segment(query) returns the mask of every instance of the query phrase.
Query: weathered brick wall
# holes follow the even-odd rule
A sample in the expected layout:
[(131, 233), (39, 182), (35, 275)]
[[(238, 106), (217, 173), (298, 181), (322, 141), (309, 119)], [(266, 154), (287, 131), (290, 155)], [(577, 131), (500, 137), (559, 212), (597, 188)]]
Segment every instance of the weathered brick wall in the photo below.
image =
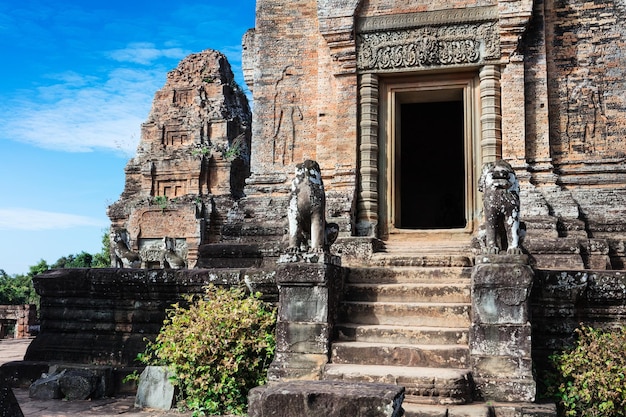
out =
[[(247, 203), (254, 211), (265, 203), (252, 201), (255, 197), (264, 200), (269, 194), (280, 198), (288, 192), (295, 165), (307, 159), (316, 160), (320, 165), (326, 190), (329, 213), (339, 225), (344, 234), (351, 234), (351, 219), (356, 186), (357, 140), (357, 82), (354, 68), (346, 71), (334, 57), (329, 42), (320, 31), (319, 13), (324, 14), (331, 11), (318, 9), (318, 1), (300, 0), (289, 2), (274, 0), (262, 0), (257, 3), (257, 16), (254, 38), (246, 37), (246, 49), (253, 48), (256, 52), (253, 59), (247, 51), (246, 66), (255, 65), (253, 89), (254, 106), (251, 178), (246, 193), (250, 198)], [(273, 214), (267, 213), (268, 223)], [(256, 216), (257, 226), (260, 219)]]
[(0, 338), (2, 338), (6, 332), (5, 326), (9, 327), (8, 323), (15, 326), (13, 334), (7, 334), (7, 337), (22, 338), (31, 336), (31, 327), (35, 325), (37, 320), (37, 310), (35, 305), (27, 305), (0, 305), (0, 321), (4, 323), (0, 323)]
[(580, 218), (585, 221), (589, 236), (607, 238), (611, 241), (611, 252), (616, 267), (623, 258), (623, 242), (626, 237), (626, 163), (626, 56), (624, 52), (626, 45), (626, 4), (621, 0), (598, 2), (579, 0), (546, 0), (544, 5), (549, 103), (550, 150), (558, 177), (557, 182), (569, 192), (580, 210)]
[(259, 52), (254, 82), (253, 149), (252, 173), (292, 172), (294, 162), (300, 162), (305, 158), (316, 159), (317, 135), (317, 105), (318, 100), (317, 81), (319, 48), (321, 41), (316, 22), (316, 2), (308, 0), (299, 0), (288, 2), (274, 0), (258, 1), (255, 47)]
[(626, 154), (626, 78), (623, 73), (626, 66), (626, 28), (623, 23), (626, 19), (626, 4), (620, 0), (597, 2), (585, 0), (571, 0), (561, 1), (547, 0), (546, 4), (547, 46), (550, 57), (551, 125), (555, 139), (552, 144), (553, 156), (557, 164), (562, 164), (609, 158), (624, 158)]

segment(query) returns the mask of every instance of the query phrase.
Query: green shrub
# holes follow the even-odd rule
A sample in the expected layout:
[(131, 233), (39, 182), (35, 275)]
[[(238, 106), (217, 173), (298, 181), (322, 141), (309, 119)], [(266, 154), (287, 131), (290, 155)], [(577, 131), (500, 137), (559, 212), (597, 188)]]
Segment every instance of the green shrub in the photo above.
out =
[(626, 327), (609, 330), (602, 330), (584, 326), (577, 330), (578, 336), (577, 344), (571, 350), (551, 356), (557, 372), (556, 383), (552, 390), (556, 397), (563, 415), (569, 417), (589, 417), (593, 416), (612, 417), (626, 417)]
[(185, 405), (194, 412), (194, 416), (231, 414), (242, 415), (246, 412), (248, 391), (252, 388), (265, 383), (268, 367), (272, 360), (275, 348), (274, 331), (277, 313), (258, 298), (258, 294), (249, 296), (241, 288), (223, 289), (211, 285), (206, 290), (206, 297), (189, 300), (189, 308), (176, 304), (168, 312), (164, 325), (155, 341), (148, 344), (145, 355), (139, 355), (144, 363), (169, 365), (176, 375), (175, 383), (179, 386)]

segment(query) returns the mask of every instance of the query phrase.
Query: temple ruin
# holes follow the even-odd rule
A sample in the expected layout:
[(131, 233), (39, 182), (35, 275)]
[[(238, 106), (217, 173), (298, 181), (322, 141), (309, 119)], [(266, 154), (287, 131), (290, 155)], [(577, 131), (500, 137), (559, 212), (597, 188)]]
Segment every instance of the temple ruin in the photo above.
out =
[(242, 197), (245, 178), (249, 175), (251, 114), (245, 94), (237, 85), (226, 57), (217, 51), (208, 50), (188, 57), (175, 69), (168, 73), (165, 86), (156, 93), (148, 119), (142, 126), (140, 142), (135, 156), (126, 166), (126, 185), (119, 201), (109, 207), (108, 214), (112, 222), (111, 232), (112, 266), (131, 267), (131, 262), (124, 262), (125, 257), (134, 257), (140, 268), (171, 267), (175, 268), (194, 267), (197, 261), (199, 245), (211, 242), (209, 231), (214, 230), (215, 204), (224, 196)]
[[(136, 155), (126, 167), (126, 186), (119, 201), (110, 207), (114, 270), (56, 271), (35, 278), (36, 288), (43, 294), (41, 331), (26, 359), (105, 362), (128, 367), (144, 336), (155, 335), (167, 304), (211, 281), (223, 285), (248, 285), (279, 305), (277, 354), (268, 376), (274, 385), (301, 379), (331, 381), (314, 387), (325, 394), (341, 384), (372, 382), (403, 386), (405, 416), (554, 416), (554, 405), (537, 404), (536, 370), (544, 368), (549, 354), (569, 345), (580, 322), (599, 327), (623, 325), (626, 314), (626, 105), (625, 1), (541, 0), (384, 1), (380, 0), (257, 0), (256, 26), (243, 36), (243, 73), (254, 102), (253, 115), (222, 54), (210, 50), (185, 58), (157, 94)], [(305, 160), (325, 190), (325, 215), (308, 250), (300, 235), (290, 238), (294, 169)], [(494, 198), (488, 186), (500, 181), (512, 195)], [(334, 244), (321, 243), (321, 226), (332, 226)], [(295, 383), (285, 390), (296, 397), (312, 387)], [(281, 394), (269, 390), (254, 393), (262, 411), (264, 396)], [(501, 171), (486, 179), (480, 175), (497, 166)], [(74, 282), (72, 291), (62, 289), (63, 282)], [(67, 339), (81, 342), (68, 350)]]

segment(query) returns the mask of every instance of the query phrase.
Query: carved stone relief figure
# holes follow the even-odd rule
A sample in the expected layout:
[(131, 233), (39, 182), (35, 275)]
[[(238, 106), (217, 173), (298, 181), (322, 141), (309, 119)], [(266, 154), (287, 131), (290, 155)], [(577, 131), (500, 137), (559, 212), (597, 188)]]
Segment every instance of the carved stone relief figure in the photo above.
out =
[(520, 246), (522, 234), (520, 226), (520, 211), (519, 184), (513, 168), (506, 161), (501, 160), (484, 164), (479, 182), (479, 191), (483, 192), (484, 216), (485, 238), (483, 252), (489, 254), (498, 254), (502, 249), (511, 254), (522, 254)]
[(141, 268), (141, 259), (138, 253), (134, 252), (129, 249), (128, 238), (128, 233), (124, 230), (116, 230), (113, 237), (114, 243), (113, 249), (114, 259), (113, 267), (120, 268)]
[(300, 99), (299, 84), (299, 75), (296, 74), (293, 67), (289, 66), (283, 70), (282, 76), (276, 83), (274, 101), (274, 118), (273, 141), (272, 152), (274, 164), (279, 163), (283, 165), (294, 162), (294, 151), (299, 122), (303, 120), (303, 114), (299, 104)]
[(320, 168), (317, 162), (311, 160), (307, 160), (296, 166), (294, 178), (292, 182), (290, 199), (288, 211), (289, 227), (289, 252), (294, 253), (302, 252), (329, 253), (330, 247), (337, 237), (339, 228), (336, 223), (326, 223), (325, 214), (326, 205), (325, 200), (325, 193)]
[(595, 154), (599, 151), (605, 151), (607, 147), (607, 120), (603, 95), (599, 87), (602, 83), (593, 82), (588, 79), (590, 71), (586, 70), (576, 79), (568, 75), (568, 86), (572, 85), (569, 97), (569, 103), (567, 115), (567, 126), (566, 131), (570, 155), (575, 153), (584, 154)]

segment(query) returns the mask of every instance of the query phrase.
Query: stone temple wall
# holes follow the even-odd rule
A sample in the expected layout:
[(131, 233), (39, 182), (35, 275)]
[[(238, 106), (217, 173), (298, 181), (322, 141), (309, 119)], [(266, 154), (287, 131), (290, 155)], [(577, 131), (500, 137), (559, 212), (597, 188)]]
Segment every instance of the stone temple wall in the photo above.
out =
[(537, 0), (534, 4), (533, 18), (522, 42), (525, 60), (526, 132), (525, 157), (532, 182), (541, 197), (535, 198), (532, 193), (527, 193), (526, 207), (538, 207), (537, 200), (542, 200), (542, 204), (557, 221), (557, 236), (578, 239), (583, 252), (598, 244), (605, 247), (604, 252), (609, 256), (612, 269), (624, 269), (624, 253), (626, 193), (625, 159), (626, 155), (626, 85), (624, 79), (626, 56), (623, 52), (626, 33), (622, 25), (625, 15), (625, 6), (622, 0), (593, 3), (574, 0), (563, 1)]
[(596, 237), (605, 237), (613, 240), (612, 250), (620, 253), (615, 255), (623, 256), (623, 242), (626, 237), (626, 167), (626, 55), (624, 51), (626, 44), (626, 29), (623, 24), (626, 18), (626, 3), (622, 0), (592, 3), (573, 0), (561, 2), (547, 0), (545, 7), (549, 81), (550, 106), (551, 152), (559, 176), (558, 183), (570, 190), (579, 207), (589, 233)]
[[(469, 0), (451, 3), (443, 1), (321, 0), (262, 0), (257, 3), (256, 27), (244, 35), (243, 69), (255, 103), (253, 117), (223, 55), (211, 50), (189, 56), (168, 77), (167, 85), (155, 95), (153, 109), (143, 127), (137, 155), (126, 167), (127, 180), (120, 201), (109, 208), (113, 234), (118, 231), (130, 251), (150, 254), (145, 267), (163, 266), (164, 236), (174, 239), (175, 254), (193, 268), (202, 244), (226, 243), (257, 244), (264, 254), (274, 258), (284, 245), (288, 196), (294, 165), (308, 158), (319, 162), (327, 194), (327, 218), (340, 226), (340, 238), (366, 237), (386, 238), (392, 208), (390, 158), (385, 159), (388, 114), (378, 113), (389, 107), (381, 84), (426, 75), (470, 74), (475, 80), (475, 102), (470, 105), (474, 124), (473, 153), (467, 176), (477, 176), (481, 163), (501, 156), (513, 165), (520, 181), (523, 220), (527, 227), (526, 247), (539, 267), (572, 268), (623, 268), (626, 258), (625, 94), (622, 20), (626, 9), (622, 0), (590, 4), (582, 0), (519, 0), (515, 1)], [(477, 225), (482, 217), (476, 178), (472, 178), (466, 191), (468, 224)], [(238, 148), (236, 157), (226, 151)]]
[[(512, 164), (520, 180), (523, 219), (527, 225), (527, 251), (537, 254), (538, 267), (591, 268), (623, 268), (625, 260), (626, 206), (624, 53), (624, 0), (592, 3), (581, 0), (464, 1), (460, 2), (430, 1), (331, 0), (286, 2), (277, 0), (264, 0), (257, 3), (257, 25), (244, 38), (244, 65), (246, 80), (255, 97), (251, 171), (241, 208), (249, 220), (241, 228), (280, 242), (280, 224), (287, 220), (264, 210), (270, 206), (284, 208), (293, 166), (307, 157), (320, 162), (329, 200), (328, 214), (340, 226), (340, 237), (363, 236), (384, 237), (379, 228), (389, 191), (383, 187), (388, 168), (381, 139), (388, 128), (380, 111), (386, 104), (380, 85), (395, 78), (439, 74), (472, 73), (479, 81), (476, 119), (479, 147), (474, 156), (474, 165), (500, 156)], [(363, 39), (374, 33), (381, 45), (378, 67), (364, 65)], [(479, 45), (477, 57), (446, 55), (473, 43)], [(439, 41), (430, 46), (410, 39), (411, 33), (426, 34)], [(416, 64), (396, 63), (410, 58), (414, 46)], [(476, 203), (475, 215), (480, 221), (480, 203)], [(438, 55), (431, 60), (419, 53)], [(475, 188), (467, 193), (479, 195)]]

